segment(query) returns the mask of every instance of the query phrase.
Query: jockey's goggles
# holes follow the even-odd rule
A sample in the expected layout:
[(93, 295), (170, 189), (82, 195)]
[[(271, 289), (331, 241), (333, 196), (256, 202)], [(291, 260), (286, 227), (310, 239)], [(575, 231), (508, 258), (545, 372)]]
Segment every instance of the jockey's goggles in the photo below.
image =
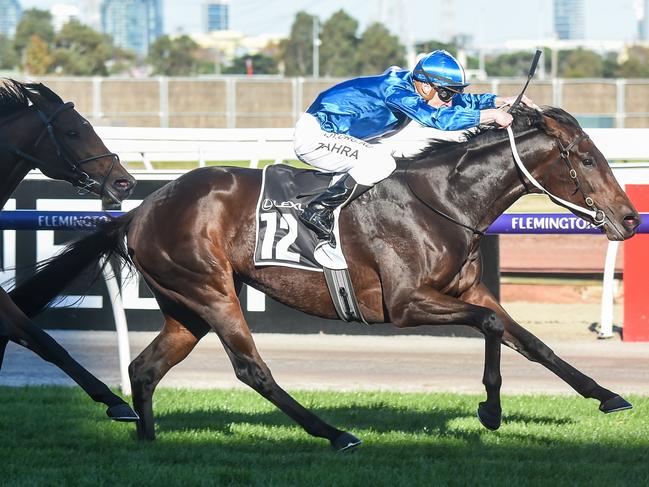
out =
[(462, 88), (458, 89), (452, 89), (448, 87), (444, 87), (438, 86), (433, 85), (433, 87), (437, 93), (439, 98), (443, 102), (448, 102), (452, 100), (454, 95), (462, 93), (463, 89)]

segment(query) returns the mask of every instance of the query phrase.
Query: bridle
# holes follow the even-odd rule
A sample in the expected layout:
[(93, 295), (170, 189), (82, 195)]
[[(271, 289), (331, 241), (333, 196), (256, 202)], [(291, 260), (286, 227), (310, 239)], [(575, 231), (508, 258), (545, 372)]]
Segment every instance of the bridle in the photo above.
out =
[[(32, 164), (32, 168), (37, 168), (43, 172), (58, 173), (56, 177), (68, 181), (79, 189), (78, 194), (85, 194), (95, 187), (99, 187), (97, 193), (101, 198), (105, 192), (106, 183), (119, 159), (117, 154), (110, 152), (75, 161), (72, 151), (56, 136), (54, 122), (59, 115), (66, 110), (74, 108), (74, 102), (68, 102), (59, 106), (49, 117), (40, 109), (36, 107), (36, 112), (44, 126), (33, 147), (36, 148), (47, 134), (56, 149), (56, 154), (59, 159), (63, 159), (69, 166), (64, 168), (53, 168), (50, 163), (26, 153), (14, 145), (0, 143), (0, 149), (3, 149)], [(90, 177), (81, 167), (84, 164), (105, 157), (112, 157), (110, 166), (100, 181)]]
[[(539, 189), (552, 200), (559, 205), (573, 210), (578, 213), (591, 217), (597, 227), (602, 226), (606, 220), (606, 216), (604, 212), (596, 207), (592, 198), (585, 193), (579, 180), (578, 175), (570, 160), (570, 151), (576, 147), (581, 141), (589, 139), (588, 135), (583, 133), (577, 137), (565, 147), (564, 147), (560, 139), (556, 138), (557, 143), (560, 149), (559, 155), (568, 168), (570, 177), (575, 185), (575, 191), (571, 194), (575, 195), (579, 191), (583, 195), (585, 203), (589, 208), (582, 207), (552, 194), (541, 185), (527, 169), (520, 158), (517, 149), (512, 129), (508, 125), (507, 130), (514, 160), (518, 168), (522, 173), (535, 187)], [(409, 190), (416, 198), (428, 208), (437, 214), (457, 225), (470, 231), (475, 235), (481, 236), (485, 235), (486, 230), (480, 230), (470, 225), (460, 222), (455, 218), (436, 208), (431, 205), (416, 193), (410, 183), (408, 168), (406, 168), (405, 180)]]
[(561, 198), (551, 193), (540, 184), (526, 168), (521, 160), (517, 150), (513, 133), (510, 125), (507, 129), (513, 156), (518, 168), (533, 185), (544, 193), (553, 201), (561, 206), (568, 208), (580, 214), (589, 216), (597, 227), (602, 226), (606, 220), (606, 216), (604, 212), (595, 206), (593, 199), (585, 193), (579, 180), (579, 177), (570, 160), (570, 151), (578, 145), (581, 141), (590, 139), (588, 135), (584, 133), (578, 136), (565, 147), (563, 145), (560, 139), (556, 138), (557, 143), (559, 147), (559, 154), (560, 158), (565, 164), (568, 169), (570, 177), (575, 185), (575, 189), (572, 194), (581, 193), (588, 208), (583, 207)]

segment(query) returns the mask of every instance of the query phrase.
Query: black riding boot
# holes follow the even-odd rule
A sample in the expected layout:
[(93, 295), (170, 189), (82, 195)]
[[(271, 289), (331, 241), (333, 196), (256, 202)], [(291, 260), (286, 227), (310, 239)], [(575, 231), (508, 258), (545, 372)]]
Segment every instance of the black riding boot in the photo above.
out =
[(333, 213), (336, 208), (344, 206), (368, 190), (372, 187), (358, 184), (349, 174), (344, 174), (335, 184), (331, 186), (323, 193), (310, 202), (305, 209), (300, 215), (300, 220), (309, 228), (314, 231), (320, 241), (329, 242), (331, 246), (335, 246), (336, 244), (333, 232), (334, 228), (334, 217)]

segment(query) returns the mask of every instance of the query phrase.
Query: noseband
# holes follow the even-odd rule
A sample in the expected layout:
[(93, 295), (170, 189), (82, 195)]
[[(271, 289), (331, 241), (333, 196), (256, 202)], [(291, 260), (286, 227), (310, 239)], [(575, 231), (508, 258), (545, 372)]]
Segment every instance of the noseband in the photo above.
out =
[[(106, 183), (119, 159), (117, 154), (110, 152), (75, 161), (71, 151), (67, 148), (65, 144), (57, 138), (53, 122), (65, 110), (74, 108), (74, 102), (68, 102), (59, 106), (49, 117), (39, 108), (36, 112), (45, 127), (36, 140), (34, 148), (38, 146), (46, 134), (55, 147), (57, 157), (64, 160), (70, 166), (62, 170), (57, 168), (51, 168), (49, 163), (26, 153), (13, 145), (0, 145), (0, 147), (29, 162), (36, 168), (44, 172), (49, 169), (60, 171), (62, 179), (69, 181), (79, 189), (78, 194), (87, 194), (95, 185), (99, 187), (98, 195), (103, 197)], [(113, 159), (111, 164), (101, 181), (92, 178), (81, 168), (83, 164), (109, 156)]]
[(606, 217), (604, 212), (596, 207), (592, 198), (586, 195), (579, 180), (577, 173), (570, 160), (570, 151), (582, 141), (589, 139), (589, 135), (583, 134), (572, 141), (568, 146), (564, 147), (559, 139), (556, 139), (560, 149), (560, 157), (564, 162), (568, 168), (570, 177), (575, 185), (575, 191), (571, 194), (575, 195), (578, 191), (583, 195), (585, 203), (588, 208), (577, 205), (552, 194), (539, 183), (525, 167), (521, 160), (517, 150), (513, 133), (510, 125), (507, 130), (514, 159), (519, 169), (535, 187), (539, 189), (549, 197), (553, 201), (561, 206), (571, 209), (580, 214), (589, 216), (593, 221), (596, 226), (601, 226), (605, 223)]

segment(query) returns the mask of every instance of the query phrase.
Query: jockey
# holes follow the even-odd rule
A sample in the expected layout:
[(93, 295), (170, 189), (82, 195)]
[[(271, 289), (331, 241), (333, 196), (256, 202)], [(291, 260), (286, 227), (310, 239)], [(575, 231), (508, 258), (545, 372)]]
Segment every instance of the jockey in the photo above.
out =
[[(512, 121), (512, 116), (505, 111), (495, 108), (512, 104), (516, 97), (498, 97), (493, 94), (466, 94), (462, 92), (468, 85), (463, 67), (449, 52), (437, 50), (423, 57), (412, 72), (395, 67), (390, 68), (380, 75), (353, 79), (338, 84), (321, 93), (297, 122), (294, 137), (295, 153), (300, 160), (326, 172), (345, 173), (342, 177), (308, 204), (300, 216), (301, 221), (317, 235), (319, 240), (335, 246), (333, 232), (335, 208), (342, 207), (391, 174), (396, 166), (395, 159), (385, 145), (379, 144), (380, 139), (394, 134), (404, 128), (412, 119), (424, 126), (445, 130), (461, 130), (492, 122), (506, 128)], [(522, 101), (532, 107), (532, 101), (525, 96)]]

